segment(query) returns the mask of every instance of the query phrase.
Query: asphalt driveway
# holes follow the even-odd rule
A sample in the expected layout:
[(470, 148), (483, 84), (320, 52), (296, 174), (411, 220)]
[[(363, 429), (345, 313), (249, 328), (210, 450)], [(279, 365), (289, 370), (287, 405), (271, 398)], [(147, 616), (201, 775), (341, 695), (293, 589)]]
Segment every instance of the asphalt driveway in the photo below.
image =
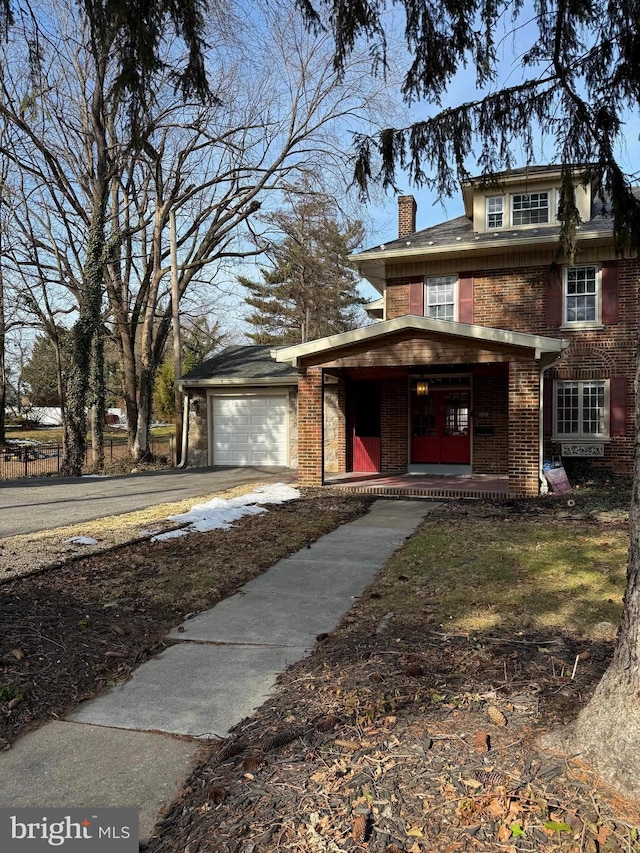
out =
[(290, 469), (242, 467), (243, 468), (167, 470), (114, 477), (52, 478), (0, 481), (0, 538), (29, 533), (143, 509), (150, 506), (202, 496), (252, 482), (270, 483), (295, 481), (296, 475)]

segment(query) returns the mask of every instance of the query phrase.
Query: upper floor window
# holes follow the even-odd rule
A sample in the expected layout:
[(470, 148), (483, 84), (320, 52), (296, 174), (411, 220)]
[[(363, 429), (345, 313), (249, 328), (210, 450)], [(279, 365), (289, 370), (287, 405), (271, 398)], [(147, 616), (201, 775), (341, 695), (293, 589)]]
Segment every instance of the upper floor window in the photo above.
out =
[(511, 204), (512, 226), (549, 223), (549, 192), (540, 192), (521, 194), (515, 194), (511, 196)]
[(559, 381), (555, 383), (555, 433), (557, 437), (579, 439), (609, 438), (608, 401), (608, 380), (596, 380), (594, 381)]
[(455, 321), (455, 311), (457, 276), (440, 276), (426, 278), (425, 295), (425, 316), (437, 319)]
[(487, 197), (486, 201), (487, 223), (487, 228), (503, 228), (504, 201), (502, 196), (495, 196), (493, 197)]
[(598, 323), (600, 319), (600, 300), (599, 296), (600, 282), (599, 268), (594, 265), (569, 267), (565, 269), (564, 292), (564, 323)]

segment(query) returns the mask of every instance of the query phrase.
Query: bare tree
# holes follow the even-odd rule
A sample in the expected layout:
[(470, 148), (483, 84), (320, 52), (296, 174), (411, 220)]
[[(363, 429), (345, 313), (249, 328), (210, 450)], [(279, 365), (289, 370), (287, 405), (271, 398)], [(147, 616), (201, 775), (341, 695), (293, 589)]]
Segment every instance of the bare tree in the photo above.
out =
[[(169, 219), (173, 212), (178, 226), (178, 294), (182, 303), (200, 288), (217, 286), (227, 267), (262, 249), (256, 211), (278, 205), (278, 198), (302, 175), (341, 174), (344, 185), (351, 167), (344, 131), (386, 111), (385, 87), (370, 77), (367, 59), (354, 59), (341, 83), (335, 74), (327, 40), (309, 35), (288, 8), (267, 3), (248, 19), (238, 19), (228, 34), (219, 32), (215, 49), (208, 52), (208, 72), (215, 85), (211, 104), (187, 103), (173, 95), (168, 76), (155, 75), (145, 119), (133, 135), (125, 101), (116, 87), (116, 56), (94, 55), (90, 28), (70, 27), (69, 9), (63, 6), (50, 53), (41, 47), (41, 65), (31, 115), (25, 112), (24, 84), (11, 61), (15, 44), (8, 42), (0, 110), (19, 134), (4, 151), (25, 176), (21, 193), (38, 212), (33, 233), (23, 237), (38, 248), (41, 263), (68, 294), (79, 314), (72, 335), (75, 373), (67, 384), (69, 436), (79, 434), (89, 387), (97, 406), (101, 398), (101, 336), (110, 335), (119, 348), (132, 456), (138, 461), (147, 455), (154, 379), (164, 353), (172, 315), (169, 268)], [(70, 447), (68, 472), (78, 472), (79, 455)]]

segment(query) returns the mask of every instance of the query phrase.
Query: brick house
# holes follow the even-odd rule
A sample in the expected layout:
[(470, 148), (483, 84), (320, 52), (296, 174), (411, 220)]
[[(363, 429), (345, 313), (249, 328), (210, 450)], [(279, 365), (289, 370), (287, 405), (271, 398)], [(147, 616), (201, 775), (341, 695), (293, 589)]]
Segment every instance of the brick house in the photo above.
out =
[[(560, 170), (553, 166), (510, 171), (489, 187), (472, 180), (462, 186), (465, 215), (417, 232), (415, 200), (410, 196), (399, 197), (398, 238), (354, 255), (359, 271), (381, 294), (370, 310), (377, 322), (357, 330), (270, 352), (273, 361), (297, 373), (297, 465), (300, 485), (322, 485), (328, 471), (392, 474), (506, 475), (511, 495), (534, 495), (544, 485), (543, 460), (558, 457), (588, 457), (619, 472), (631, 472), (634, 446), (633, 388), (637, 332), (640, 261), (615, 256), (612, 223), (590, 186), (577, 185), (576, 192), (582, 223), (578, 226), (576, 261), (570, 266), (559, 257), (559, 226), (555, 214), (559, 202)], [(327, 460), (327, 430), (331, 431), (331, 465)]]

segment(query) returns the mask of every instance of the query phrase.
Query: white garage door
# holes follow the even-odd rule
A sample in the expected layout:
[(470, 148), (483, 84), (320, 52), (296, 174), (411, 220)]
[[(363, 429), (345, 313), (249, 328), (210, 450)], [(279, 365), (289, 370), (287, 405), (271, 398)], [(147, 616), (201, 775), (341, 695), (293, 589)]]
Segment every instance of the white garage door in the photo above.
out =
[(214, 464), (239, 466), (246, 465), (284, 466), (288, 465), (287, 440), (287, 411), (286, 396), (265, 396), (263, 397), (218, 397), (213, 399), (213, 430)]

